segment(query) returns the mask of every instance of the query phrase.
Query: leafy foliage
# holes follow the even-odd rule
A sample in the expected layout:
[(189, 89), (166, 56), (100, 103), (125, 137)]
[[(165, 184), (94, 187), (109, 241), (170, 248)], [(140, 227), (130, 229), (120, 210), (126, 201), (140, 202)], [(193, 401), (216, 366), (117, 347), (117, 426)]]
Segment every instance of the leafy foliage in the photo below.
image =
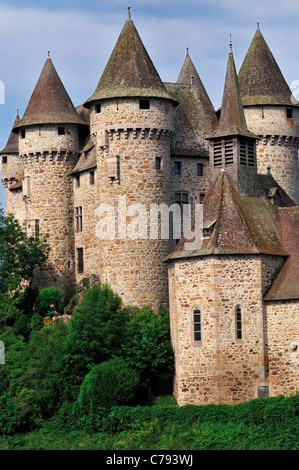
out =
[(102, 407), (110, 407), (122, 404), (127, 404), (135, 395), (136, 390), (139, 384), (139, 374), (132, 368), (121, 358), (114, 358), (97, 365), (93, 367), (91, 371), (86, 375), (80, 389), (78, 400), (79, 405), (84, 409), (88, 411), (95, 411)]
[(26, 233), (21, 227), (19, 223), (11, 213), (4, 217), (2, 208), (0, 211), (0, 293), (12, 293), (20, 289), (21, 285), (24, 280), (30, 281), (33, 275), (34, 269), (45, 262), (49, 253), (49, 246), (45, 237), (27, 237)]

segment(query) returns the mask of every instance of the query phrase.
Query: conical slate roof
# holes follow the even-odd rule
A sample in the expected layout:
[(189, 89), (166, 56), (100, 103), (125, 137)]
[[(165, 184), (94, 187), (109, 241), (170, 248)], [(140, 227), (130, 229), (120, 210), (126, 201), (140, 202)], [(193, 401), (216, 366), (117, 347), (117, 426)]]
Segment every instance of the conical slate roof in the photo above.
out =
[[(188, 85), (193, 84), (197, 88), (200, 98), (202, 104), (205, 109), (208, 116), (212, 116), (212, 120), (214, 120), (215, 111), (213, 106), (208, 95), (204, 86), (194, 65), (187, 48), (187, 53), (181, 70), (177, 82), (179, 84)], [(191, 78), (191, 77), (193, 78), (193, 83)]]
[(243, 105), (287, 105), (291, 106), (295, 105), (291, 101), (291, 92), (289, 87), (283, 76), (281, 71), (259, 28), (255, 34), (239, 72), (238, 78)]
[(257, 137), (248, 130), (247, 126), (242, 102), (239, 87), (237, 74), (233, 54), (231, 50), (228, 57), (225, 81), (220, 118), (219, 121), (218, 128), (212, 136), (213, 138), (222, 136), (239, 135), (250, 137), (256, 139)]
[(91, 102), (104, 99), (131, 97), (164, 98), (174, 101), (173, 97), (168, 94), (141, 40), (137, 30), (129, 15), (108, 62), (95, 91), (91, 97), (86, 101), (85, 106), (88, 107)]
[[(11, 131), (7, 142), (5, 147), (1, 150), (0, 154), (11, 154), (18, 153), (19, 151), (19, 137), (15, 132)], [(14, 122), (13, 128), (17, 126), (19, 121), (20, 121), (19, 115), (17, 115)]]
[(37, 83), (30, 99), (23, 117), (14, 128), (14, 130), (27, 126), (41, 124), (79, 124), (86, 125), (86, 123), (78, 114), (49, 56), (45, 63)]

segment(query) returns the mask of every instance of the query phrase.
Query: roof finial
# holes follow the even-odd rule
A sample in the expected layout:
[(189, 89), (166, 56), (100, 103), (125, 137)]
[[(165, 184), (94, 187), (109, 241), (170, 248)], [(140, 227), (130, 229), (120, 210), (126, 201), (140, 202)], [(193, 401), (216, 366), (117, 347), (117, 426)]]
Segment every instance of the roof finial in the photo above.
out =
[(18, 118), (19, 116), (19, 108), (16, 109), (17, 113)]
[(229, 44), (230, 52), (232, 52), (232, 38), (230, 33), (229, 37), (230, 36)]
[(50, 51), (48, 51), (48, 58), (50, 58)]
[(128, 18), (129, 22), (131, 19), (131, 15), (130, 8), (132, 7), (128, 6), (127, 5), (128, 13)]
[(187, 55), (189, 55), (189, 47), (186, 48)]
[(261, 23), (257, 22), (257, 29), (260, 30), (260, 24)]

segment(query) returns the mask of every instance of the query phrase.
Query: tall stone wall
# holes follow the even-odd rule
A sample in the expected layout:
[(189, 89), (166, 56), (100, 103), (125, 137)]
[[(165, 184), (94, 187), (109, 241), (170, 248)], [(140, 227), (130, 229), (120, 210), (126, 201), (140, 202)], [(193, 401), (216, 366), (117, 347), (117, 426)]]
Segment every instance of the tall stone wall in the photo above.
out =
[(274, 396), (295, 394), (299, 389), (299, 300), (290, 300), (288, 301), (267, 302), (265, 306), (266, 332), (267, 330), (266, 340), (267, 344), (269, 367), (269, 374), (270, 394)]
[[(199, 204), (209, 188), (210, 184), (210, 169), (209, 160), (203, 157), (181, 156), (171, 155), (172, 175), (171, 181), (172, 189), (172, 199), (174, 203), (175, 201), (174, 193), (188, 193), (190, 203)], [(181, 173), (176, 175), (174, 168), (175, 161), (181, 163)], [(202, 176), (197, 174), (197, 165), (202, 165)]]
[[(214, 257), (192, 258), (172, 262), (169, 270), (171, 333), (175, 356), (176, 371), (175, 384), (175, 393), (179, 404), (235, 403), (252, 399), (257, 397), (257, 387), (266, 384), (266, 374), (262, 294), (262, 267), (260, 257), (232, 256)], [(200, 341), (195, 341), (193, 335), (193, 309), (200, 309), (202, 336)], [(242, 324), (242, 338), (238, 340), (236, 329), (236, 305), (241, 306)]]

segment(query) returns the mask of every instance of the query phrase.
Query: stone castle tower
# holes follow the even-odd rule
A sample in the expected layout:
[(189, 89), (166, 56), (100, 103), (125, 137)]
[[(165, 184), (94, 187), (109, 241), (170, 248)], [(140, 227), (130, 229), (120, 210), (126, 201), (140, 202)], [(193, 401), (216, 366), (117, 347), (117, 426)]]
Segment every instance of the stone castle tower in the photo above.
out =
[[(39, 287), (54, 285), (64, 288), (66, 299), (71, 296), (77, 283), (86, 276), (95, 275), (100, 281), (109, 283), (126, 304), (139, 306), (150, 305), (156, 310), (161, 302), (170, 306), (171, 332), (176, 364), (175, 393), (179, 404), (194, 403), (233, 403), (261, 396), (293, 393), (298, 387), (298, 356), (299, 286), (297, 277), (299, 258), (299, 222), (298, 143), (299, 109), (259, 29), (256, 33), (237, 76), (231, 45), (228, 59), (221, 111), (216, 113), (188, 51), (176, 83), (162, 83), (130, 16), (130, 12), (95, 91), (82, 106), (74, 107), (51, 61), (48, 57), (23, 117), (17, 116), (5, 148), (0, 152), (2, 159), (1, 178), (6, 190), (6, 210), (15, 214), (29, 233), (48, 233), (51, 250), (49, 261), (36, 273), (35, 282)], [(162, 236), (163, 208), (168, 210), (174, 205), (182, 211), (187, 207), (192, 216), (196, 204), (203, 204), (203, 226), (199, 230), (200, 247), (186, 250), (186, 238), (173, 234), (170, 222), (168, 236)]]
[(259, 28), (258, 28), (241, 67), (238, 76), (243, 105), (247, 123), (250, 129), (261, 138), (258, 142), (257, 156), (258, 172), (266, 174), (269, 166), (276, 180), (295, 202), (299, 203), (298, 143), (299, 125), (299, 109), (298, 104), (292, 95), (289, 88)]

